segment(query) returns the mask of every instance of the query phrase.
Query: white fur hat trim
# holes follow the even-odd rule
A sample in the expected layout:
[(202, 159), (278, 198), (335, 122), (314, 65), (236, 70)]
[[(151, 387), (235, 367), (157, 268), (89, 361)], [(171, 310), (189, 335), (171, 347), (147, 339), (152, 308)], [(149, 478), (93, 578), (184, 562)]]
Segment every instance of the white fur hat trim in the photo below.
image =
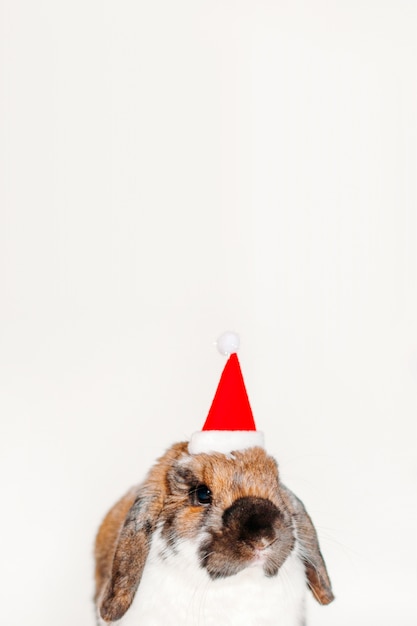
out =
[(214, 430), (204, 430), (193, 433), (188, 446), (188, 450), (190, 454), (208, 453), (218, 452), (226, 454), (234, 451), (247, 449), (253, 447), (260, 447), (264, 448), (264, 434), (260, 431), (236, 431)]

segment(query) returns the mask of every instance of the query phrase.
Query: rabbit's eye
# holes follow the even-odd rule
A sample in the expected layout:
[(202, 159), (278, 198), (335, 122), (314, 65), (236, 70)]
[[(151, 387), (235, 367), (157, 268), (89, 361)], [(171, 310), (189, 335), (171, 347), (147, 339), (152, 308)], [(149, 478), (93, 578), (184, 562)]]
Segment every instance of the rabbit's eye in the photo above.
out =
[(206, 485), (202, 484), (197, 486), (197, 487), (190, 490), (190, 496), (191, 502), (195, 505), (209, 505), (212, 500), (212, 495), (210, 489)]

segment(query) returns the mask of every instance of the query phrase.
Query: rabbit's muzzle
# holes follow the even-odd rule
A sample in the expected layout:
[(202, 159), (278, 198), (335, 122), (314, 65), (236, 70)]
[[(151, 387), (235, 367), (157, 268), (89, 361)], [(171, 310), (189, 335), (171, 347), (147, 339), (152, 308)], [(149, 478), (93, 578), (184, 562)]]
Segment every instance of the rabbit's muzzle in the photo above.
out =
[(244, 497), (237, 500), (223, 513), (223, 522), (225, 530), (235, 541), (241, 541), (253, 546), (261, 547), (265, 547), (271, 542), (275, 540), (275, 522), (279, 517), (280, 513), (277, 507), (270, 501), (264, 498), (250, 497)]
[(222, 525), (220, 531), (210, 531), (210, 538), (204, 542), (200, 549), (200, 564), (205, 567), (212, 578), (226, 577), (235, 574), (244, 568), (257, 565), (263, 568), (265, 575), (270, 576), (276, 575), (279, 569), (293, 548), (295, 540), (292, 529), (291, 518), (287, 512), (279, 510), (277, 506), (268, 499), (250, 496), (237, 499), (231, 506), (224, 511), (222, 518)]

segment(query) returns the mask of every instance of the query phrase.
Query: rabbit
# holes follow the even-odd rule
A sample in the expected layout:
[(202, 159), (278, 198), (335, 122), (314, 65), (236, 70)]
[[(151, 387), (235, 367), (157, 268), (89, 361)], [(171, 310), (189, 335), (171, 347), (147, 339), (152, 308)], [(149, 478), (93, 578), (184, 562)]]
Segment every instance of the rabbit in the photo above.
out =
[(174, 444), (156, 463), (143, 483), (129, 491), (107, 514), (98, 532), (95, 545), (96, 585), (95, 601), (99, 625), (144, 626), (305, 626), (305, 596), (308, 587), (319, 604), (326, 605), (334, 599), (332, 588), (312, 522), (301, 501), (280, 482), (277, 463), (262, 447), (252, 447), (230, 453), (189, 454), (187, 442)]

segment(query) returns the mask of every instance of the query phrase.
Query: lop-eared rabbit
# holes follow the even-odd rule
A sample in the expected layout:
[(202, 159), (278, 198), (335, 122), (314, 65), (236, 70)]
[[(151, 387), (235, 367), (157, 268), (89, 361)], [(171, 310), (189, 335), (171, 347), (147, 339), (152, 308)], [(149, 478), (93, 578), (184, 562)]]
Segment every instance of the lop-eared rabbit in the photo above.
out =
[(190, 454), (186, 442), (173, 445), (154, 465), (144, 482), (130, 490), (107, 514), (98, 532), (95, 549), (96, 563), (96, 604), (98, 625), (146, 626), (305, 626), (305, 594), (308, 587), (319, 604), (329, 604), (333, 599), (332, 589), (313, 524), (301, 501), (281, 483), (276, 461), (259, 446), (226, 454), (218, 453)]

